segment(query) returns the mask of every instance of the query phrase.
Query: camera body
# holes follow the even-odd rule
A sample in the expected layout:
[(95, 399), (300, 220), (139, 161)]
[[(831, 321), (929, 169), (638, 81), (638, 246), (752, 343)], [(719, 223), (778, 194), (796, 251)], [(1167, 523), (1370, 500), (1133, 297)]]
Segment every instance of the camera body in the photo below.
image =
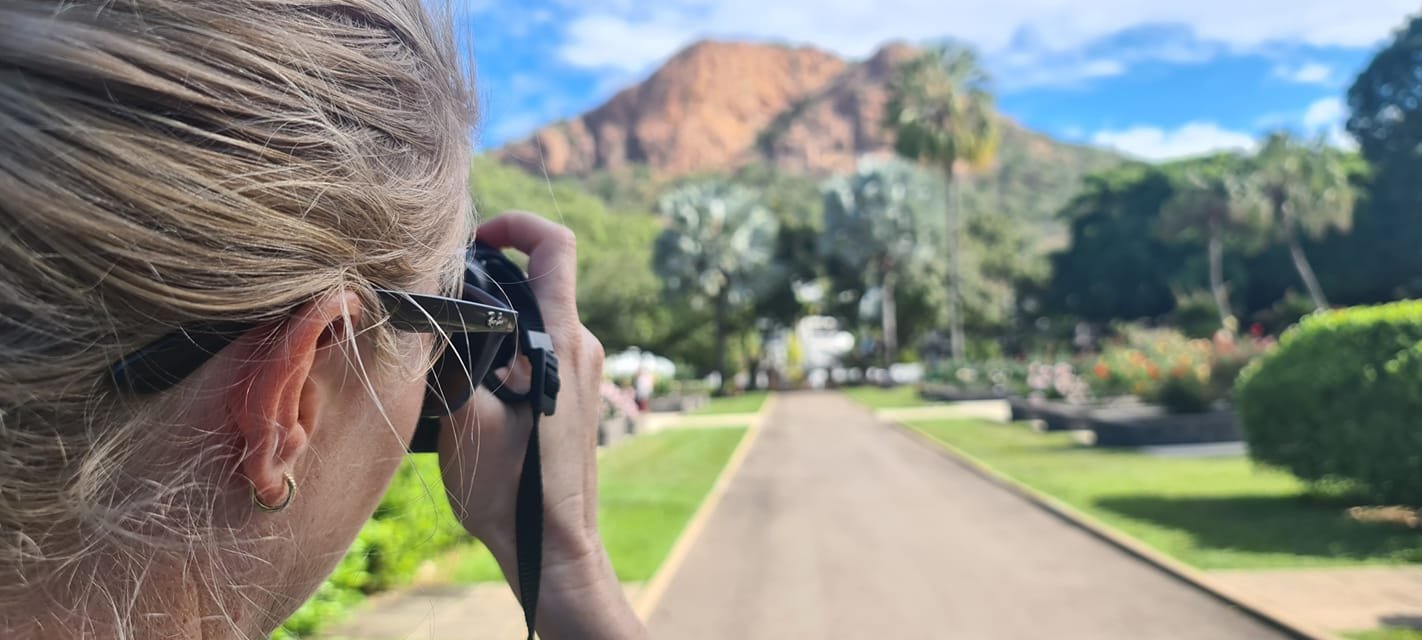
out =
[[(442, 419), (468, 403), (476, 385), (482, 384), (505, 404), (529, 404), (536, 414), (552, 415), (556, 408), (556, 399), (560, 386), (557, 361), (551, 337), (547, 334), (541, 310), (524, 271), (501, 250), (476, 241), (466, 253), (464, 280), (461, 295), (465, 300), (507, 308), (515, 325), (512, 335), (484, 333), (458, 333), (449, 335), (450, 344), (429, 375), (421, 417), (409, 446), (410, 453), (436, 452)], [(528, 392), (514, 392), (496, 373), (514, 363), (516, 358), (526, 358), (531, 376)]]

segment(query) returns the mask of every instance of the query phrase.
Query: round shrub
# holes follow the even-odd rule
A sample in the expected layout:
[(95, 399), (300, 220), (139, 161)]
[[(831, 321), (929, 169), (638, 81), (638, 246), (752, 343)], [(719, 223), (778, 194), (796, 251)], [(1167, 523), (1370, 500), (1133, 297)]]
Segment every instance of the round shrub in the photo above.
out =
[(1422, 300), (1312, 314), (1284, 334), (1277, 350), (1245, 369), (1237, 384), (1236, 403), (1252, 456), (1262, 463), (1286, 468), (1304, 480), (1315, 482), (1327, 479), (1351, 480), (1378, 502), (1422, 505), (1422, 377)]
[(1179, 414), (1201, 413), (1209, 410), (1213, 401), (1212, 393), (1208, 385), (1194, 374), (1167, 377), (1159, 386), (1155, 393), (1154, 401), (1158, 403), (1170, 413)]

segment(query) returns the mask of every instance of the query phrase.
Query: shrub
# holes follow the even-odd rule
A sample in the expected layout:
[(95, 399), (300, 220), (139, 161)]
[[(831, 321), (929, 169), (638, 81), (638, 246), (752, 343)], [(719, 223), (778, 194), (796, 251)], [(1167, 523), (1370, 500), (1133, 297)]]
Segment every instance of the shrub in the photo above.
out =
[(1067, 362), (1048, 363), (1032, 362), (1027, 368), (1026, 386), (1029, 397), (1062, 400), (1073, 403), (1084, 403), (1091, 399), (1090, 385), (1078, 375), (1073, 366)]
[(472, 540), (453, 517), (441, 484), (436, 455), (409, 456), (396, 474), (376, 511), (360, 532), (350, 549), (327, 580), (307, 602), (282, 625), (272, 637), (278, 640), (311, 637), (324, 626), (340, 619), (352, 607), (371, 594), (401, 586), (409, 582), (423, 563), (453, 546)]
[(1221, 326), (1219, 312), (1212, 294), (1207, 291), (1195, 291), (1186, 293), (1177, 293), (1175, 309), (1171, 313), (1171, 322), (1190, 338), (1210, 338)]
[(1235, 378), (1245, 366), (1273, 348), (1273, 340), (1250, 337), (1241, 339), (1226, 331), (1218, 331), (1209, 339), (1189, 339), (1176, 330), (1128, 328), (1122, 331), (1122, 339), (1107, 347), (1091, 368), (1090, 380), (1093, 393), (1098, 397), (1128, 394), (1163, 406), (1172, 413), (1193, 413), (1207, 410), (1216, 402), (1231, 398)]
[(1306, 481), (1317, 482), (1333, 478), (1356, 482), (1371, 497), (1379, 502), (1422, 505), (1422, 429), (1417, 428), (1417, 416), (1422, 415), (1422, 302), (1414, 301), (1313, 314), (1285, 333), (1278, 350), (1247, 368), (1238, 382), (1236, 398), (1252, 457), (1261, 462), (1285, 468)]
[(1170, 413), (1198, 413), (1206, 411), (1210, 408), (1215, 398), (1208, 385), (1195, 374), (1183, 374), (1185, 375), (1167, 377), (1155, 391), (1153, 399)]
[(950, 385), (962, 391), (975, 391), (1026, 394), (1027, 364), (1010, 360), (991, 360), (978, 362), (958, 361), (947, 361), (936, 364), (929, 369), (923, 379), (927, 382)]

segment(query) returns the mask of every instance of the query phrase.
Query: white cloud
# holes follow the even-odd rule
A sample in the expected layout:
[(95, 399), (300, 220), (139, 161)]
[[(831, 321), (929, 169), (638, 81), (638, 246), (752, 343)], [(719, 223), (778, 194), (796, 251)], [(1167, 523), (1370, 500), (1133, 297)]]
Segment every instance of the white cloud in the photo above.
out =
[(1095, 0), (1069, 3), (1056, 0), (876, 0), (608, 0), (586, 3), (564, 0), (572, 13), (560, 58), (577, 67), (644, 71), (698, 36), (812, 42), (848, 56), (864, 56), (889, 39), (925, 40), (949, 36), (972, 42), (991, 57), (1013, 48), (1022, 34), (1031, 33), (1035, 50), (1045, 54), (1081, 53), (1086, 46), (1128, 29), (1151, 25), (1176, 25), (1194, 36), (1193, 41), (1170, 42), (1150, 59), (1197, 59), (1215, 49), (1248, 50), (1281, 43), (1351, 47), (1370, 46), (1383, 39), (1416, 8), (1415, 0), (1248, 0), (1195, 0), (1188, 2), (1125, 0)]
[(1356, 141), (1347, 133), (1344, 125), (1347, 117), (1347, 110), (1342, 98), (1330, 97), (1317, 100), (1308, 106), (1301, 118), (1301, 124), (1308, 135), (1323, 135), (1328, 143), (1338, 147), (1349, 148), (1356, 146)]
[(1034, 59), (1015, 64), (1000, 59), (987, 62), (993, 64), (998, 86), (1005, 91), (1009, 91), (1031, 88), (1074, 88), (1082, 86), (1091, 80), (1119, 76), (1127, 72), (1127, 66), (1122, 60), (1101, 58), (1078, 61), (1054, 61)]
[(1093, 144), (1113, 148), (1128, 154), (1150, 160), (1162, 160), (1200, 155), (1216, 151), (1253, 149), (1256, 143), (1254, 136), (1244, 132), (1225, 129), (1214, 122), (1189, 122), (1178, 128), (1171, 130), (1150, 126), (1136, 126), (1121, 130), (1106, 130), (1095, 133), (1090, 139)]
[(1302, 118), (1302, 124), (1307, 128), (1313, 130), (1339, 123), (1343, 119), (1346, 110), (1343, 102), (1340, 98), (1330, 97), (1321, 99), (1309, 105)]
[(694, 31), (677, 24), (648, 21), (636, 23), (612, 15), (588, 15), (574, 20), (567, 29), (567, 39), (557, 53), (562, 60), (576, 67), (614, 70), (624, 72), (639, 72), (658, 62), (692, 40)]
[(1329, 65), (1313, 62), (1308, 62), (1296, 66), (1280, 65), (1273, 70), (1276, 77), (1295, 84), (1328, 85), (1332, 83), (1334, 75), (1334, 71)]

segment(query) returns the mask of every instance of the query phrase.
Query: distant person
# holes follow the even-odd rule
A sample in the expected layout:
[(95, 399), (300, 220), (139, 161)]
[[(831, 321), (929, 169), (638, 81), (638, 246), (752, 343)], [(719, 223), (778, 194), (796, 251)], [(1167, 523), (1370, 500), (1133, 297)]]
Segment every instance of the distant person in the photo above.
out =
[[(319, 587), (375, 509), (401, 460), (420, 411), (427, 372), (442, 344), (435, 327), (391, 326), (390, 311), (414, 294), (453, 293), (473, 228), (468, 187), (472, 104), (449, 24), (428, 16), (420, 0), (8, 0), (0, 9), (0, 344), (0, 638), (265, 638)], [(576, 320), (571, 232), (534, 216), (509, 214), (480, 226), (480, 239), (524, 251), (562, 366), (557, 415), (543, 421), (545, 534), (539, 629), (543, 638), (624, 638), (644, 636), (599, 541), (593, 486), (602, 348)], [(513, 494), (529, 428), (528, 412), (508, 409), (483, 392), (444, 423), (440, 450), (443, 481), (462, 525), (513, 568)], [(117, 370), (144, 353), (156, 390), (119, 386)], [(190, 372), (169, 373), (179, 357), (203, 363)]]
[(646, 413), (650, 407), (650, 401), (654, 393), (655, 385), (655, 379), (652, 372), (643, 367), (639, 367), (634, 378), (634, 393), (635, 401), (639, 411)]

